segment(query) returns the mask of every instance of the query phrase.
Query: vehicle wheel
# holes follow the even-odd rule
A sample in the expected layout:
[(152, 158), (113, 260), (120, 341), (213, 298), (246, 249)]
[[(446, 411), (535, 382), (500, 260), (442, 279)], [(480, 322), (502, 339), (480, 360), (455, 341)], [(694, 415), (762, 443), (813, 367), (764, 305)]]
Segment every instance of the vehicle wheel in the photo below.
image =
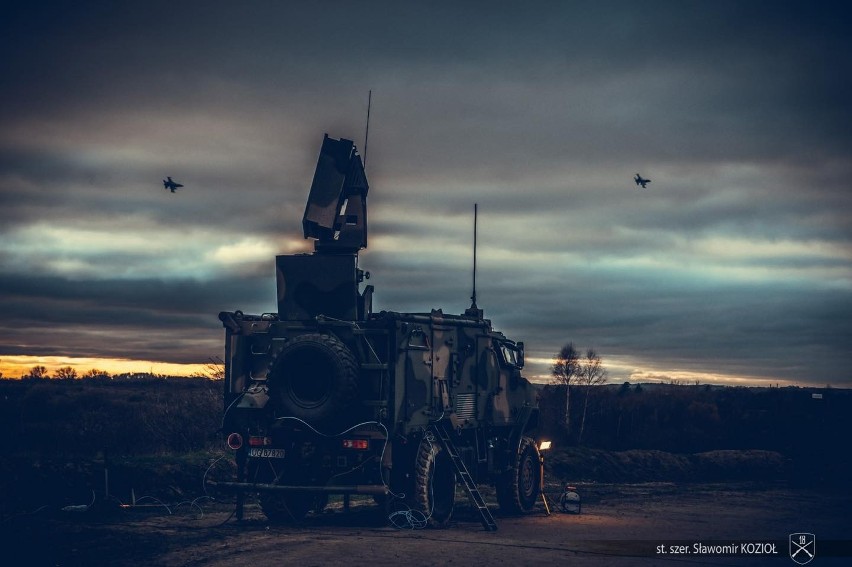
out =
[(268, 380), (271, 394), (277, 409), (284, 415), (298, 417), (314, 427), (328, 426), (339, 422), (345, 411), (357, 397), (358, 363), (349, 348), (333, 335), (313, 333), (293, 337), (280, 351), (272, 364)]
[(421, 441), (417, 454), (415, 466), (415, 480), (413, 504), (412, 508), (423, 514), (431, 527), (444, 527), (448, 524), (453, 512), (455, 501), (456, 475), (452, 461), (438, 441), (425, 437)]
[(512, 514), (524, 514), (532, 511), (541, 491), (541, 461), (539, 452), (533, 440), (528, 437), (522, 437), (518, 452), (512, 469), (501, 478), (496, 487), (496, 493), (499, 505), (502, 511)]

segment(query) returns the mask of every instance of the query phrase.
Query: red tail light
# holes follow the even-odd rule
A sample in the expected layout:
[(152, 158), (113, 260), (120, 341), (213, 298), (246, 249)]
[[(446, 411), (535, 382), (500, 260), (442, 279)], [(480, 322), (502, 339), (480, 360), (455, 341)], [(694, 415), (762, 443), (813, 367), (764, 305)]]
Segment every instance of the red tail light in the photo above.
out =
[(369, 441), (366, 439), (343, 439), (343, 447), (348, 449), (363, 450), (369, 450)]
[(272, 441), (271, 438), (263, 436), (250, 436), (248, 440), (248, 445), (252, 447), (265, 446), (272, 445)]

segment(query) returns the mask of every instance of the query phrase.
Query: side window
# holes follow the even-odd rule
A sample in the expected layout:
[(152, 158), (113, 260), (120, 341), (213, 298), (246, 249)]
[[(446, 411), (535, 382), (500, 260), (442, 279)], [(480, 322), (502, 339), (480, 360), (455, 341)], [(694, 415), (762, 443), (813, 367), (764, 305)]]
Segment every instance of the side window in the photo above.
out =
[(514, 346), (506, 343), (498, 343), (498, 349), (501, 354), (502, 362), (506, 365), (516, 368), (520, 366), (518, 352)]

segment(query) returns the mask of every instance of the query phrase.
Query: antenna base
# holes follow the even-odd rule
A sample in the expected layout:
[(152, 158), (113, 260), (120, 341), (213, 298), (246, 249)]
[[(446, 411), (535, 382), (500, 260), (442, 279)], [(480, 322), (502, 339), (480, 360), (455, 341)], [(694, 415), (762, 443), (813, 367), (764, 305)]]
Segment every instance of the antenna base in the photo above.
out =
[(471, 307), (465, 310), (464, 314), (465, 316), (474, 318), (481, 321), (484, 317), (484, 311), (478, 308), (475, 303), (472, 303)]

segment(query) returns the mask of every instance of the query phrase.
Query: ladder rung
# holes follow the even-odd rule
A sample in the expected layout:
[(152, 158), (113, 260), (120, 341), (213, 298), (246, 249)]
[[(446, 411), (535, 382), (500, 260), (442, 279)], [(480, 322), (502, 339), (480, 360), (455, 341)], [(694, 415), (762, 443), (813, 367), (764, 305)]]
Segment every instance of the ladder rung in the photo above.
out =
[(481, 522), (486, 530), (491, 531), (497, 530), (497, 525), (481, 494), (458, 453), (447, 431), (441, 423), (435, 423), (433, 428), (443, 443), (445, 449), (452, 460), (458, 475), (462, 480), (469, 495), (480, 514)]

